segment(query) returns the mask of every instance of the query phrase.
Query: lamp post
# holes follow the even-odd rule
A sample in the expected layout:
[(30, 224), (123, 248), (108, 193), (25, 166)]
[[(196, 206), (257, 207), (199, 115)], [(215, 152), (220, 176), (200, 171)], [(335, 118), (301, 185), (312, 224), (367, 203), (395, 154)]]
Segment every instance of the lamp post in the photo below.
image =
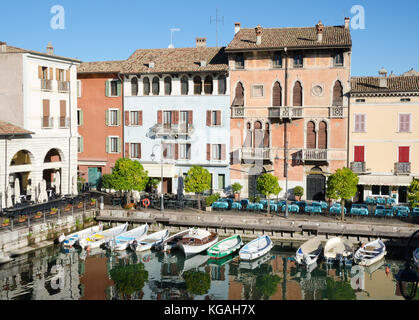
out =
[(153, 146), (151, 157), (152, 161), (154, 162), (155, 157), (154, 150), (155, 146), (160, 147), (161, 153), (161, 181), (160, 200), (160, 210), (162, 211), (164, 210), (164, 206), (163, 189), (163, 150), (162, 143), (159, 145), (157, 144)]

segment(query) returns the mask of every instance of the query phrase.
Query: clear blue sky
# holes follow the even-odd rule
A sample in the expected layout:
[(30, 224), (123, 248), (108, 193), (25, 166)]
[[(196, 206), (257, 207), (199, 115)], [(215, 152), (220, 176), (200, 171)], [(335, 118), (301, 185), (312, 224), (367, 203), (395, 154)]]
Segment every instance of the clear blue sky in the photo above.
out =
[[(213, 0), (209, 1), (191, 0), (168, 1), (164, 0), (121, 0), (117, 1), (99, 0), (17, 0), (0, 2), (0, 40), (19, 47), (41, 51), (45, 51), (48, 40), (53, 43), (55, 53), (63, 56), (76, 57), (84, 61), (115, 60), (125, 59), (135, 50), (141, 48), (167, 48), (170, 43), (170, 28), (181, 28), (180, 32), (174, 32), (174, 47), (194, 47), (196, 37), (207, 37), (207, 46), (216, 46), (216, 30), (215, 23), (210, 24), (210, 17), (215, 18), (216, 7), (219, 11), (219, 18), (224, 17), (224, 24), (219, 24), (219, 45), (228, 45), (234, 34), (234, 22), (241, 22), (242, 27), (255, 27), (258, 23), (265, 27), (281, 27), (314, 26), (320, 19), (326, 25), (342, 25), (345, 16), (354, 17), (350, 9), (355, 5), (362, 5), (365, 9), (365, 30), (352, 30), (353, 50), (352, 75), (376, 75), (381, 67), (399, 74), (413, 68), (419, 71), (419, 1), (415, 0), (390, 1), (386, 0), (286, 0)], [(55, 30), (51, 28), (50, 22), (54, 15), (50, 11), (54, 5), (62, 5), (65, 10), (65, 30)]]

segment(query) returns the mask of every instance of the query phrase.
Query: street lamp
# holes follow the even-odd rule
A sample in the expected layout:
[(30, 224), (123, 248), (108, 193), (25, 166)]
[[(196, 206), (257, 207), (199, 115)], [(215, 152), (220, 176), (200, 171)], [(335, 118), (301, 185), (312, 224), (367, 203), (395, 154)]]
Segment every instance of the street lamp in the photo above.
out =
[(154, 149), (156, 146), (161, 148), (161, 181), (160, 200), (160, 210), (162, 211), (164, 210), (164, 206), (163, 189), (163, 149), (162, 144), (159, 145), (157, 144), (153, 146), (151, 157), (151, 158), (154, 163), (155, 158)]

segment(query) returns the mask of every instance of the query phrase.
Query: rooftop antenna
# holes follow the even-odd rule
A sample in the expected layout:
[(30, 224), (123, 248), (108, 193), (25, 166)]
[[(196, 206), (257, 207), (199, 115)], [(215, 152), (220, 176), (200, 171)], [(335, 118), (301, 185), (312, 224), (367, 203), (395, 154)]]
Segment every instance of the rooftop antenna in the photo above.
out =
[(216, 8), (216, 15), (215, 20), (211, 15), (210, 19), (210, 23), (211, 25), (214, 20), (216, 24), (216, 45), (218, 48), (218, 22), (222, 22), (224, 26), (224, 16), (222, 16), (222, 19), (218, 19), (218, 8)]
[(172, 28), (170, 29), (171, 33), (171, 42), (168, 48), (174, 48), (173, 41), (173, 32), (180, 31), (182, 31), (178, 28)]

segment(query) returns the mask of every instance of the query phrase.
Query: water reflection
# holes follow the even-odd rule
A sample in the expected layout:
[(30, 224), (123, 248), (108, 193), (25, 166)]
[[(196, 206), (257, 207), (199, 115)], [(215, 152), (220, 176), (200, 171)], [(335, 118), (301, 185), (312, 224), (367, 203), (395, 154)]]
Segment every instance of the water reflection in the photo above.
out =
[(182, 299), (241, 300), (269, 299), (274, 300), (303, 300), (402, 299), (395, 280), (395, 275), (403, 265), (403, 260), (393, 259), (384, 260), (368, 268), (355, 265), (351, 267), (332, 267), (322, 262), (309, 267), (299, 266), (293, 259), (295, 248), (279, 244), (270, 253), (252, 262), (240, 261), (237, 255), (218, 260), (209, 260), (207, 255), (199, 255), (186, 259), (182, 252), (165, 253), (157, 252), (130, 252), (110, 253), (99, 251), (87, 253), (73, 249), (64, 251), (54, 247), (42, 249), (28, 255), (20, 256), (14, 261), (1, 266), (0, 271), (0, 300), (30, 299), (35, 300), (102, 300), (119, 299), (170, 300)]

